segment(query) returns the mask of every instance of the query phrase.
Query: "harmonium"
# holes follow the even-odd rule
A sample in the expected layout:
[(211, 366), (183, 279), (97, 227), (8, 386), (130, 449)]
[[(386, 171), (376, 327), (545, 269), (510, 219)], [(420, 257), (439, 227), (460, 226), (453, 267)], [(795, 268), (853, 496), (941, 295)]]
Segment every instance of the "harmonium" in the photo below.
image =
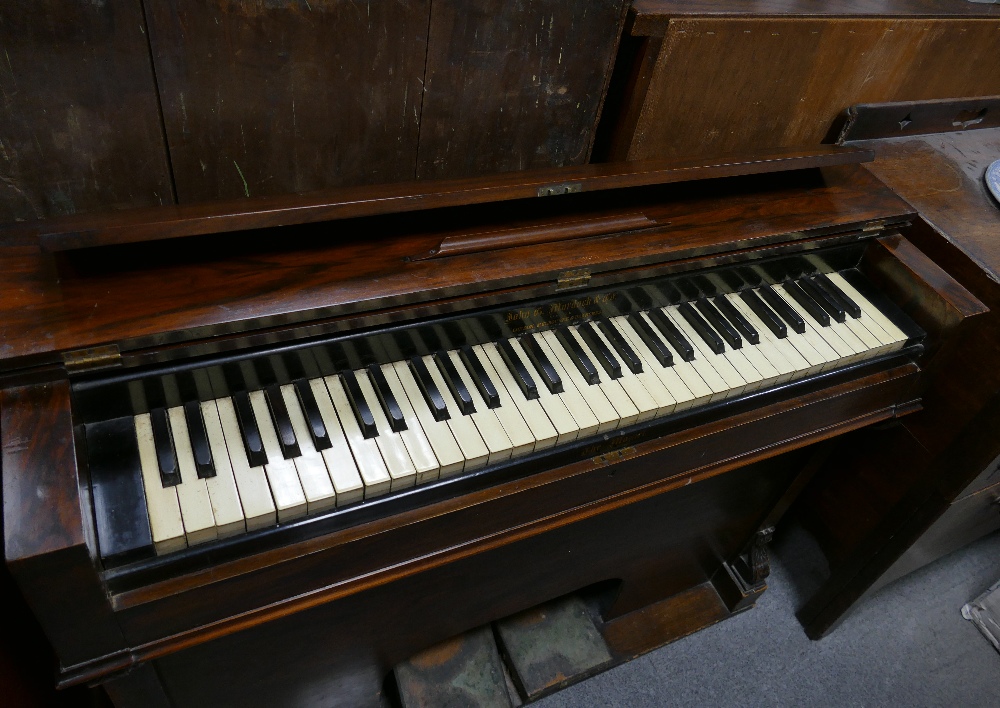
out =
[(444, 640), (573, 592), (594, 599), (600, 631), (616, 659), (630, 658), (750, 607), (767, 585), (767, 539), (837, 435), (906, 415), (921, 406), (921, 363), (956, 323), (947, 315), (965, 290), (904, 237), (913, 210), (862, 167), (867, 151), (827, 146), (710, 160), (613, 163), (461, 179), (339, 189), (315, 194), (138, 210), (52, 220), (4, 237), (0, 394), (6, 563), (58, 656), (59, 685), (101, 684), (117, 705), (376, 705), (385, 700), (395, 665)]

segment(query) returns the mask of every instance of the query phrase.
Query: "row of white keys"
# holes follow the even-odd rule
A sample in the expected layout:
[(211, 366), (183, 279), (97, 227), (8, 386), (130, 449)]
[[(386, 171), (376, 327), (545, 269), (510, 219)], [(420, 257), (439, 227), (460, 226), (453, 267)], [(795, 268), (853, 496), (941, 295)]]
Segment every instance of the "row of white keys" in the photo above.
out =
[(695, 358), (690, 361), (684, 361), (680, 354), (664, 338), (660, 336), (658, 328), (646, 312), (642, 312), (638, 315), (645, 319), (648, 325), (660, 339), (673, 353), (674, 367), (692, 391), (699, 387), (695, 378), (701, 381), (703, 386), (710, 391), (709, 401), (721, 400), (727, 397), (730, 388), (722, 378), (697, 350)]
[(620, 423), (619, 415), (599, 386), (592, 386), (585, 381), (576, 366), (571, 360), (561, 344), (557, 341), (553, 332), (545, 331), (533, 335), (543, 350), (563, 382), (564, 392), (560, 395), (572, 410), (568, 395), (572, 396), (571, 390), (575, 391), (598, 420), (597, 434), (618, 428)]
[(449, 388), (445, 383), (431, 355), (422, 357), (423, 362), (443, 399), (449, 416), (447, 423), (455, 439), (461, 447), (466, 460), (465, 470), (470, 471), (510, 457), (509, 441), (504, 445), (493, 435), (489, 441), (485, 440), (472, 417), (463, 415)]
[(757, 389), (766, 388), (788, 379), (780, 367), (773, 362), (767, 354), (766, 347), (762, 350), (759, 343), (754, 344), (744, 339), (743, 346), (738, 351), (743, 354), (747, 361), (762, 378), (756, 384)]
[[(488, 375), (493, 377), (501, 404), (497, 411), (501, 411), (513, 408), (517, 411), (535, 441), (533, 450), (539, 451), (556, 445), (560, 438), (560, 433), (537, 399), (527, 399), (513, 377), (493, 342), (472, 347)], [(575, 432), (575, 426), (566, 410), (563, 422), (566, 426), (566, 432)], [(501, 419), (506, 431), (508, 425)]]
[(342, 506), (364, 499), (365, 489), (363, 480), (325, 383), (322, 379), (313, 379), (308, 382), (331, 444), (332, 445), (321, 453), (326, 464), (336, 496), (338, 506)]
[[(447, 421), (439, 421), (435, 420), (406, 362), (402, 361), (382, 367), (391, 388), (394, 380), (398, 381), (405, 396), (400, 396), (393, 386), (393, 393), (403, 413), (408, 426), (410, 422), (404, 402), (424, 433), (440, 465), (439, 479), (461, 472), (466, 466), (466, 458), (462, 448), (455, 438)], [(389, 378), (387, 367), (392, 369), (394, 376)]]
[[(450, 351), (449, 355), (470, 394), (476, 409), (474, 416), (483, 411), (490, 411), (496, 419), (509, 440), (512, 450), (511, 457), (518, 457), (535, 451), (536, 440), (524, 418), (505, 396), (500, 396), (501, 387), (497, 385), (495, 373), (491, 379), (500, 399), (500, 405), (493, 409), (488, 408), (478, 387), (474, 385), (467, 369), (456, 351)], [(492, 368), (479, 346), (472, 349), (489, 377)], [(506, 398), (507, 404), (503, 404)]]
[(215, 400), (224, 439), (229, 456), (244, 515), (247, 530), (250, 531), (275, 525), (277, 521), (276, 511), (263, 466), (251, 467), (247, 457), (233, 402), (228, 397)]
[(611, 322), (626, 340), (643, 363), (644, 373), (649, 373), (658, 378), (675, 403), (674, 411), (680, 411), (708, 402), (711, 398), (712, 392), (692, 367), (675, 356), (672, 366), (662, 366), (624, 315), (610, 319)]
[(787, 291), (782, 285), (774, 285), (773, 289), (799, 316), (805, 323), (807, 332), (812, 331), (816, 337), (811, 343), (827, 358), (830, 365), (828, 369), (854, 362), (857, 358), (856, 353), (836, 332), (830, 331), (830, 327), (824, 327), (815, 321), (812, 317)]
[(310, 434), (293, 385), (288, 384), (280, 386), (280, 393), (285, 404), (295, 437), (300, 450), (300, 456), (296, 457), (294, 462), (310, 514), (334, 507), (337, 501), (336, 493), (323, 456), (316, 449)]
[[(847, 364), (853, 363), (870, 357), (870, 349), (851, 329), (846, 322), (842, 323), (830, 316), (829, 326), (823, 326), (811, 318), (810, 322), (817, 330), (842, 356), (842, 363)], [(793, 302), (802, 317), (805, 310), (798, 303)]]
[[(819, 366), (819, 371), (825, 371), (833, 368), (839, 362), (840, 358), (836, 351), (818, 334), (807, 319), (803, 317), (805, 324), (804, 332), (798, 334), (788, 325), (788, 336), (798, 349), (799, 341), (803, 343), (800, 351), (810, 362)], [(774, 292), (801, 317), (801, 313), (788, 303), (791, 298), (777, 288), (773, 288)]]
[(406, 428), (397, 434), (403, 442), (416, 470), (416, 484), (420, 484), (438, 479), (441, 474), (441, 465), (422, 427), (414, 414), (412, 407), (391, 364), (384, 364), (380, 367), (392, 394), (400, 409)]
[[(781, 349), (788, 359), (798, 364), (800, 368), (800, 374), (794, 378), (800, 378), (807, 375), (811, 376), (822, 372), (828, 365), (827, 359), (816, 350), (809, 341), (815, 335), (807, 328), (806, 335), (800, 335), (793, 330), (791, 326), (786, 327), (787, 334), (785, 338), (777, 338), (749, 307), (740, 299), (739, 304), (744, 307), (744, 313), (750, 312), (752, 316), (751, 323), (759, 323), (763, 329), (779, 349)], [(759, 293), (754, 293), (759, 297)]]
[[(491, 451), (490, 460), (508, 459), (530, 453), (535, 441), (521, 419), (521, 427), (510, 428), (517, 435), (516, 440), (511, 438), (506, 429), (502, 424), (495, 410), (488, 408), (478, 389), (472, 381), (456, 350), (444, 353), (451, 359), (457, 373), (469, 394), (473, 404), (474, 411), (470, 415)], [(494, 440), (497, 447), (502, 446), (507, 452), (501, 455), (494, 452), (494, 446), (490, 440)]]
[[(600, 423), (583, 398), (572, 384), (568, 386), (564, 383), (564, 391), (559, 394), (553, 394), (544, 383), (520, 342), (515, 338), (507, 341), (526, 369), (535, 372), (533, 376), (538, 394), (538, 401), (560, 433), (560, 442), (563, 442), (563, 437), (570, 439), (584, 438), (596, 434)], [(567, 413), (574, 427), (574, 432), (567, 432), (570, 424), (566, 418)]]
[(185, 548), (187, 543), (179, 503), (175, 486), (164, 487), (160, 476), (152, 430), (150, 415), (146, 412), (134, 418), (147, 511), (155, 553), (160, 554), (169, 553)]
[[(636, 422), (642, 422), (656, 417), (659, 412), (660, 407), (652, 395), (631, 371), (612, 346), (603, 335), (598, 326), (592, 324), (591, 329), (608, 350), (618, 361), (621, 375), (614, 380), (600, 365), (596, 355), (588, 342), (581, 337), (576, 327), (571, 328), (571, 332), (583, 350), (598, 369), (602, 387), (606, 384), (605, 393), (621, 415), (622, 411), (615, 402), (619, 391), (626, 397), (636, 411)], [(616, 384), (617, 388), (610, 385)]]
[(359, 369), (354, 372), (360, 390), (367, 402), (373, 417), (378, 435), (374, 439), (391, 478), (390, 490), (396, 491), (415, 485), (417, 472), (402, 439), (392, 431), (365, 369)]
[(201, 410), (216, 475), (204, 480), (208, 489), (219, 537), (225, 537), (246, 532), (246, 522), (228, 451), (223, 434), (218, 408), (215, 401), (200, 402)]
[(304, 516), (309, 509), (294, 462), (284, 458), (263, 391), (257, 390), (249, 393), (249, 398), (267, 460), (264, 467), (270, 489), (274, 500), (279, 522), (288, 521)]
[(175, 487), (179, 503), (188, 545), (193, 545), (216, 539), (218, 535), (208, 489), (204, 479), (198, 477), (185, 419), (183, 408), (178, 406), (167, 409), (167, 414), (176, 457), (180, 481)]
[(755, 314), (737, 294), (731, 293), (724, 296), (758, 333), (760, 342), (754, 347), (761, 355), (765, 356), (778, 373), (776, 383), (783, 383), (804, 376), (809, 364), (786, 339), (780, 339), (774, 336), (772, 332)]
[(339, 376), (327, 376), (323, 380), (347, 441), (349, 447), (364, 485), (364, 499), (372, 498), (390, 491), (392, 480), (375, 439), (365, 439), (356, 419)]
[[(589, 347), (573, 326), (565, 331), (569, 336), (573, 337), (577, 344), (595, 367), (599, 378), (599, 384), (590, 384), (580, 375), (579, 381), (584, 385), (589, 387), (598, 386), (613, 408), (618, 419), (618, 427), (624, 427), (641, 420), (641, 410), (624, 390), (619, 379), (612, 379), (601, 366)], [(565, 362), (572, 366), (576, 374), (580, 374), (579, 370), (569, 357), (569, 354), (560, 340), (553, 333), (548, 339), (551, 346), (558, 349), (559, 353), (566, 356)]]
[(668, 306), (661, 310), (671, 319), (695, 350), (696, 354), (696, 361), (701, 360), (704, 365), (698, 372), (705, 376), (705, 366), (712, 368), (721, 379), (725, 389), (722, 398), (728, 398), (736, 396), (744, 392), (747, 387), (747, 383), (740, 375), (724, 355), (714, 353), (695, 330), (687, 322), (676, 306)]
[[(595, 326), (594, 331), (607, 348), (618, 358), (621, 366), (622, 376), (619, 380), (622, 386), (636, 405), (640, 410), (640, 420), (667, 415), (675, 410), (677, 403), (661, 380), (640, 360), (642, 371), (634, 374), (604, 334), (600, 327)], [(636, 356), (640, 355), (619, 330), (619, 335), (629, 344)], [(609, 322), (610, 326), (618, 331), (614, 323)], [(649, 398), (643, 401), (643, 394)]]
[(885, 353), (896, 351), (904, 346), (908, 338), (899, 328), (874, 305), (858, 291), (839, 273), (831, 273), (826, 276), (834, 283), (862, 309), (861, 323), (886, 347)]

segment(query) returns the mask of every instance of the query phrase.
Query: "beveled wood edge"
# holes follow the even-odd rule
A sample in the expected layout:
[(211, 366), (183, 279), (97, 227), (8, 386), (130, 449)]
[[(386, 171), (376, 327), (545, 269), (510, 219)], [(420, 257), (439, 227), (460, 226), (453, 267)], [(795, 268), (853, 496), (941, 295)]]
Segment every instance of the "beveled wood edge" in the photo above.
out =
[(878, 10), (873, 10), (873, 4), (868, 0), (857, 0), (830, 4), (816, 2), (807, 10), (802, 9), (801, 3), (794, 0), (705, 0), (693, 3), (682, 0), (633, 0), (629, 15), (632, 20), (631, 31), (632, 36), (653, 37), (664, 37), (671, 20), (730, 19), (816, 20), (857, 19), (987, 20), (1000, 18), (1000, 6), (978, 3), (954, 3), (948, 12), (937, 8), (922, 8), (922, 3), (905, 0), (896, 0), (887, 6), (884, 2)]
[[(989, 96), (857, 104), (851, 106), (834, 122), (843, 124), (837, 132), (836, 145), (855, 145), (863, 141), (916, 136), (949, 132), (959, 132), (1000, 127), (1000, 95)], [(938, 114), (947, 109), (955, 117), (959, 112), (986, 109), (982, 121), (965, 126), (955, 124), (947, 121), (938, 126), (933, 124), (934, 115), (927, 117), (918, 115), (924, 113)], [(903, 117), (912, 121), (904, 126), (900, 125)], [(917, 119), (913, 119), (912, 111), (918, 111)], [(928, 128), (927, 122), (933, 123)]]
[[(895, 417), (895, 404), (787, 439), (780, 443), (767, 445), (679, 474), (516, 527), (373, 573), (341, 582), (154, 641), (77, 666), (62, 668), (58, 684), (60, 688), (90, 681), (97, 681), (133, 665), (152, 660), (321, 605), (374, 587), (378, 587), (419, 572), (425, 572), (476, 554), (524, 540), (587, 518), (623, 507), (681, 487), (845, 433)], [(831, 398), (850, 394), (871, 386), (882, 385), (914, 375), (921, 369), (911, 362), (835, 387), (837, 394), (821, 398)], [(819, 395), (827, 390), (727, 419), (726, 423), (737, 425), (772, 415), (819, 401)], [(538, 475), (534, 485), (551, 483), (556, 475), (563, 477), (582, 473), (607, 464), (585, 460)], [(690, 431), (683, 431), (675, 435), (637, 445), (633, 457), (655, 452), (668, 446), (663, 443)], [(445, 513), (438, 508), (456, 500), (418, 510), (422, 513)], [(706, 435), (723, 421), (701, 425)], [(496, 495), (505, 484), (496, 489), (486, 491)]]
[(875, 158), (870, 150), (827, 145), (802, 148), (780, 148), (750, 155), (724, 155), (713, 159), (693, 158), (593, 164), (470, 178), (349, 187), (303, 194), (147, 208), (67, 217), (60, 219), (0, 227), (0, 246), (8, 229), (18, 240), (34, 231), (43, 250), (56, 251), (211, 234), (448, 207), (540, 197), (538, 189), (572, 183), (577, 191), (594, 191), (726, 177), (869, 162)]

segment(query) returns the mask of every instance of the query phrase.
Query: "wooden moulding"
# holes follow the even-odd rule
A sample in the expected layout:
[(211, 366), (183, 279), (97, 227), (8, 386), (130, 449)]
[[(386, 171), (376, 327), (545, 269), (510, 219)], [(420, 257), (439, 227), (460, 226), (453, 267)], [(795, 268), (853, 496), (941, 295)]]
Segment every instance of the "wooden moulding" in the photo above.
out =
[(317, 222), (420, 210), (551, 196), (560, 194), (642, 186), (867, 162), (872, 159), (871, 151), (833, 146), (819, 146), (806, 149), (781, 149), (750, 155), (724, 156), (716, 159), (668, 160), (598, 164), (472, 178), (343, 188), (307, 194), (141, 209), (68, 218), (37, 224), (39, 242), (45, 250), (58, 251)]
[(1000, 96), (862, 104), (851, 106), (842, 118), (843, 126), (839, 132), (837, 143), (841, 145), (857, 141), (959, 131), (1000, 127)]

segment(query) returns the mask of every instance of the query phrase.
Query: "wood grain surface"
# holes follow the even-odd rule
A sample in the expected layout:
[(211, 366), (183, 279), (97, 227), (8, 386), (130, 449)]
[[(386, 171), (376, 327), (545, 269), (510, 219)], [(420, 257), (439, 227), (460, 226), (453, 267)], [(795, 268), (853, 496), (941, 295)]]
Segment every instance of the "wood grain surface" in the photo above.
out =
[(997, 95), (1000, 91), (1000, 19), (894, 19), (684, 18), (670, 21), (646, 92), (633, 94), (629, 100), (642, 106), (633, 131), (626, 120), (617, 128), (630, 134), (616, 137), (614, 160), (703, 154), (823, 142), (838, 115), (851, 104)]
[(0, 95), (0, 224), (95, 210), (173, 203), (173, 198), (165, 140), (162, 132), (141, 4), (135, 0), (108, 0), (100, 2), (66, 2), (62, 0), (10, 0), (0, 5)]

